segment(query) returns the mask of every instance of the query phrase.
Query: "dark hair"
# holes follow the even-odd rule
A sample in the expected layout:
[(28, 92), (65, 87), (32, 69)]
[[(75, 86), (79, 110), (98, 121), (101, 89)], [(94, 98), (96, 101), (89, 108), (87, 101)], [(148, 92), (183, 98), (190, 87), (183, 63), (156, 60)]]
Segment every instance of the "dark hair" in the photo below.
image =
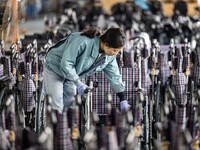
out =
[(89, 38), (94, 38), (96, 36), (100, 36), (101, 34), (101, 30), (98, 28), (93, 26), (89, 26), (91, 27), (88, 27), (82, 31), (81, 35), (86, 36)]
[(108, 44), (106, 45), (112, 48), (119, 48), (124, 46), (126, 41), (126, 38), (124, 32), (123, 33), (122, 29), (118, 28), (110, 28), (101, 36), (101, 40), (105, 43)]

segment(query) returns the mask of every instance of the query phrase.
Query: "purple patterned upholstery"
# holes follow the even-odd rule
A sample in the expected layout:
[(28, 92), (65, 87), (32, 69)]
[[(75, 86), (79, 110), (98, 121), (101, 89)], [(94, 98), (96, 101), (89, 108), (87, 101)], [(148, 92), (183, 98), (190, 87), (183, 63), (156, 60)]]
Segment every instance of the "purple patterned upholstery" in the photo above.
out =
[(31, 112), (35, 106), (36, 105), (35, 102), (36, 104), (34, 97), (34, 93), (36, 90), (36, 88), (31, 75), (31, 64), (27, 63), (25, 69), (26, 69), (25, 72), (25, 77), (23, 81), (23, 101), (24, 111), (27, 112)]
[(161, 85), (163, 86), (167, 83), (166, 82), (170, 76), (171, 75), (169, 63), (168, 65), (168, 52), (163, 53), (165, 52), (159, 54), (159, 64), (160, 62), (159, 69), (159, 77), (161, 81)]
[(193, 66), (192, 73), (192, 78), (195, 84), (195, 85), (200, 84), (200, 54), (197, 54), (196, 52), (195, 58), (195, 62)]
[(187, 82), (186, 81), (186, 77), (184, 73), (179, 73), (177, 71), (173, 79), (172, 84), (174, 86), (175, 92), (175, 97), (176, 103), (177, 105), (181, 105), (185, 106), (187, 102), (187, 95), (186, 86)]
[[(104, 115), (106, 114), (105, 109), (106, 100), (105, 99), (106, 97), (106, 93), (110, 92), (112, 95), (112, 103), (113, 107), (115, 107), (119, 108), (119, 100), (117, 96), (111, 90), (111, 88), (105, 75), (103, 72), (98, 72), (90, 77), (90, 80), (95, 81), (97, 80), (98, 82), (98, 88), (95, 88), (93, 92), (93, 110), (97, 112), (96, 113), (100, 115)], [(120, 68), (120, 71), (122, 75), (123, 79), (123, 80), (125, 83), (125, 88), (126, 86), (125, 93), (127, 98), (131, 105), (132, 105), (134, 90), (134, 86), (135, 76), (133, 68)]]
[(67, 111), (68, 110), (64, 110), (62, 113), (56, 112), (57, 116), (57, 124), (55, 133), (57, 133), (54, 136), (54, 149), (57, 150), (73, 150), (72, 142), (71, 140), (71, 136), (68, 129)]

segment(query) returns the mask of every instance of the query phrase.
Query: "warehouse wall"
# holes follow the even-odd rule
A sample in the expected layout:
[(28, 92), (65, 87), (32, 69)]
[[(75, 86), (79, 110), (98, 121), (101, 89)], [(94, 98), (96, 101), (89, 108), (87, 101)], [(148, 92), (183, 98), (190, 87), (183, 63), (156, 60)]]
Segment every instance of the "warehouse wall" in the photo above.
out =
[[(44, 3), (44, 12), (52, 12), (52, 11), (54, 12), (58, 10), (59, 5), (60, 5), (66, 0), (49, 0), (47, 1), (43, 1)], [(164, 2), (167, 0), (161, 0), (163, 5), (164, 14), (167, 16), (172, 16), (173, 14), (173, 10), (174, 4), (172, 3), (176, 0), (171, 0), (171, 2)], [(128, 0), (100, 0), (102, 5), (104, 8), (106, 12), (110, 13), (110, 9), (112, 5), (118, 2), (124, 2)], [(192, 2), (188, 0), (188, 5), (189, 9), (187, 10), (189, 10), (188, 15), (194, 15), (198, 13), (195, 10), (196, 5), (197, 7), (196, 0)]]
[[(162, 2), (163, 6), (164, 15), (168, 16), (172, 16), (173, 15), (173, 11), (174, 5), (173, 3), (163, 3)], [(188, 15), (193, 16), (193, 15), (197, 15), (197, 12), (195, 11), (195, 7), (197, 7), (197, 4), (195, 3), (188, 3)]]
[[(162, 0), (164, 14), (167, 16), (171, 16), (173, 15), (173, 11), (174, 5), (173, 1), (171, 2), (165, 2)], [(110, 9), (112, 5), (118, 2), (124, 2), (127, 0), (101, 0), (101, 2), (104, 8), (107, 12), (110, 12)], [(197, 14), (196, 10), (195, 12), (195, 7), (197, 6), (196, 1), (194, 2), (188, 2), (188, 15), (192, 16), (193, 15)]]
[(127, 0), (101, 0), (101, 2), (103, 6), (106, 11), (106, 12), (110, 13), (110, 9), (112, 5), (118, 2), (124, 2)]

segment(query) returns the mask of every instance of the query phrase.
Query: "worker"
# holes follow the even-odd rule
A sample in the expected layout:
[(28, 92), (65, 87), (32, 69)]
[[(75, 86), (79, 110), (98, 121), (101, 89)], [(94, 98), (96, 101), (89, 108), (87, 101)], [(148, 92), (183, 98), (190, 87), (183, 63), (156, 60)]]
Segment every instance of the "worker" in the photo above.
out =
[(116, 59), (116, 55), (124, 48), (126, 39), (122, 29), (118, 28), (109, 28), (102, 34), (98, 28), (94, 27), (90, 27), (80, 32), (75, 32), (70, 34), (65, 38), (61, 40), (56, 44), (50, 48), (47, 54), (44, 75), (44, 85), (45, 93), (51, 95), (53, 100), (52, 105), (53, 109), (57, 110), (60, 112), (62, 112), (64, 108), (68, 108), (73, 106), (74, 97), (77, 93), (83, 95), (88, 86), (80, 80), (82, 79), (102, 70), (103, 70), (107, 77), (111, 86), (112, 90), (116, 93), (120, 100), (120, 107), (121, 111), (126, 111), (131, 107), (125, 97), (124, 90), (125, 88), (123, 83), (121, 74), (120, 74)]

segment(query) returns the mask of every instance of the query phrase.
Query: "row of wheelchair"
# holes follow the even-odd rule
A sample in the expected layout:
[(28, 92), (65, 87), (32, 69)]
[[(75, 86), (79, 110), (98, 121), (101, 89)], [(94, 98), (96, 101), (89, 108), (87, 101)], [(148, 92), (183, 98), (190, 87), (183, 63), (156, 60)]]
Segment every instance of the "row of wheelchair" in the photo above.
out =
[(147, 48), (144, 38), (140, 37), (136, 37), (127, 42), (130, 46), (117, 56), (117, 59), (123, 79), (126, 87), (125, 92), (127, 98), (131, 106), (130, 110), (126, 112), (119, 112), (119, 99), (112, 91), (108, 82), (103, 72), (97, 73), (83, 80), (83, 82), (87, 82), (91, 90), (82, 97), (76, 95), (75, 107), (65, 110), (61, 113), (56, 111), (51, 108), (51, 104), (52, 100), (50, 95), (45, 95), (43, 88), (43, 71), (46, 53), (53, 43), (52, 40), (47, 40), (45, 44), (36, 39), (30, 43), (23, 44), (24, 41), (19, 40), (6, 49), (3, 40), (0, 44), (0, 130), (0, 149), (90, 149), (117, 149), (143, 149), (149, 150), (152, 149), (168, 149), (179, 150), (186, 149), (199, 150), (200, 130), (199, 124), (200, 120), (200, 108), (199, 104), (200, 90), (200, 53), (199, 48), (193, 49), (187, 39), (181, 44), (175, 44), (173, 38), (168, 45), (159, 45), (158, 40), (153, 40), (151, 44), (151, 48)]

